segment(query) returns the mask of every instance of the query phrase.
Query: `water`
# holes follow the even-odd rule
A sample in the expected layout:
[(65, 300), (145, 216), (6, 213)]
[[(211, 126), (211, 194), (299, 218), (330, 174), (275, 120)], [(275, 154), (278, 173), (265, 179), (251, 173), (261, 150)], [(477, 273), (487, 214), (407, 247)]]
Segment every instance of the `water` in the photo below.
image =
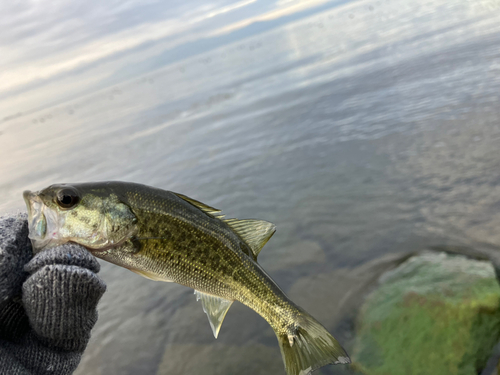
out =
[[(326, 325), (349, 348), (353, 310), (380, 271), (390, 267), (399, 256), (432, 246), (460, 246), (494, 255), (500, 242), (500, 179), (498, 174), (500, 137), (500, 110), (497, 104), (500, 90), (500, 18), (496, 1), (363, 1), (346, 2), (321, 2), (321, 7), (284, 15), (239, 34), (186, 59), (164, 58), (164, 67), (150, 66), (145, 74), (55, 106), (32, 111), (28, 108), (0, 123), (0, 213), (24, 210), (21, 193), (25, 189), (37, 190), (52, 183), (103, 180), (128, 180), (180, 192), (223, 210), (230, 217), (263, 219), (276, 223), (278, 231), (262, 252), (258, 260), (290, 297)], [(153, 282), (104, 262), (101, 275), (109, 287), (99, 306), (100, 317), (77, 374), (284, 374), (275, 335), (262, 318), (240, 304), (233, 304), (215, 342), (206, 318), (191, 290), (174, 284)], [(325, 368), (317, 374), (333, 374), (338, 367)]]

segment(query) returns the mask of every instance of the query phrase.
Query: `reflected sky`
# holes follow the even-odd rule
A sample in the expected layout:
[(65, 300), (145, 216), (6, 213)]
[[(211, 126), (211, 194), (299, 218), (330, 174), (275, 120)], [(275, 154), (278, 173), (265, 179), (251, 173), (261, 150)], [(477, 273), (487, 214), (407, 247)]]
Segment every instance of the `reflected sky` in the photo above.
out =
[(272, 1), (254, 0), (232, 1), (132, 1), (101, 1), (1, 2), (0, 7), (0, 82), (0, 120), (47, 106), (135, 77), (174, 61), (180, 60), (279, 25), (309, 14), (322, 5), (333, 6), (335, 2), (324, 0), (286, 0)]

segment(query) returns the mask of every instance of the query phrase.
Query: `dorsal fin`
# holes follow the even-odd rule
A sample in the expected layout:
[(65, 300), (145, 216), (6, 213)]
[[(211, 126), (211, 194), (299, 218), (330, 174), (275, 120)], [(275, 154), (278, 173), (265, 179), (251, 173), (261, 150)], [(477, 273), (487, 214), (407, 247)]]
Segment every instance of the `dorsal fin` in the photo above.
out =
[[(276, 231), (275, 225), (269, 222), (261, 220), (249, 219), (242, 220), (236, 219), (225, 219), (224, 222), (226, 222), (234, 232), (240, 236), (241, 238), (251, 249), (255, 259), (256, 259), (262, 248)], [(212, 217), (219, 219), (223, 219), (225, 215), (223, 214), (221, 210), (211, 207), (203, 203), (179, 193), (173, 193), (178, 197), (191, 204)]]
[(221, 210), (211, 207), (203, 203), (179, 193), (174, 193), (175, 195), (196, 207), (207, 214), (215, 218), (217, 218), (222, 219), (225, 215), (221, 213), (223, 212)]
[(249, 219), (242, 220), (236, 219), (226, 219), (225, 221), (231, 228), (238, 235), (248, 244), (256, 259), (262, 248), (275, 232), (276, 228), (275, 225), (269, 222), (261, 220)]
[(193, 290), (196, 295), (197, 301), (201, 300), (203, 309), (207, 316), (215, 338), (217, 338), (221, 326), (227, 312), (233, 302), (222, 298), (204, 293), (197, 290)]

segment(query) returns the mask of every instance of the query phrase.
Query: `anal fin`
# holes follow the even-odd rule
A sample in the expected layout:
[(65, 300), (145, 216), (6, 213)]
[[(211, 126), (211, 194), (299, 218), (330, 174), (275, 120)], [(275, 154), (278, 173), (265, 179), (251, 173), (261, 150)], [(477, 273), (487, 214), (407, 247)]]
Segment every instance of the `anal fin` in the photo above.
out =
[(215, 338), (217, 338), (221, 326), (226, 314), (230, 307), (233, 301), (227, 300), (220, 297), (215, 296), (211, 295), (195, 290), (194, 289), (194, 294), (196, 294), (197, 301), (201, 300), (203, 309), (207, 316)]

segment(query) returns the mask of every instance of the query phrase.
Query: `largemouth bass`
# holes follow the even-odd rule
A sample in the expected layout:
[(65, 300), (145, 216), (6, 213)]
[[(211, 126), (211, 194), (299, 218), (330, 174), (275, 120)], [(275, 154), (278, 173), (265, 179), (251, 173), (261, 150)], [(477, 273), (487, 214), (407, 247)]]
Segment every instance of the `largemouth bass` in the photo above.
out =
[(36, 252), (68, 242), (73, 242), (84, 246), (96, 257), (126, 268), (152, 280), (177, 283), (194, 289), (198, 300), (200, 299), (216, 339), (224, 318), (233, 301), (237, 300), (254, 310), (270, 324), (276, 334), (288, 375), (306, 375), (327, 364), (350, 363), (350, 359), (340, 344), (325, 328), (303, 309), (294, 304), (258, 264), (257, 257), (261, 249), (275, 232), (275, 226), (271, 223), (260, 220), (225, 219), (220, 211), (183, 195), (139, 184), (120, 182), (99, 182), (95, 183), (53, 185), (38, 192), (25, 191), (23, 195), (28, 209), (29, 219), (29, 236)]

